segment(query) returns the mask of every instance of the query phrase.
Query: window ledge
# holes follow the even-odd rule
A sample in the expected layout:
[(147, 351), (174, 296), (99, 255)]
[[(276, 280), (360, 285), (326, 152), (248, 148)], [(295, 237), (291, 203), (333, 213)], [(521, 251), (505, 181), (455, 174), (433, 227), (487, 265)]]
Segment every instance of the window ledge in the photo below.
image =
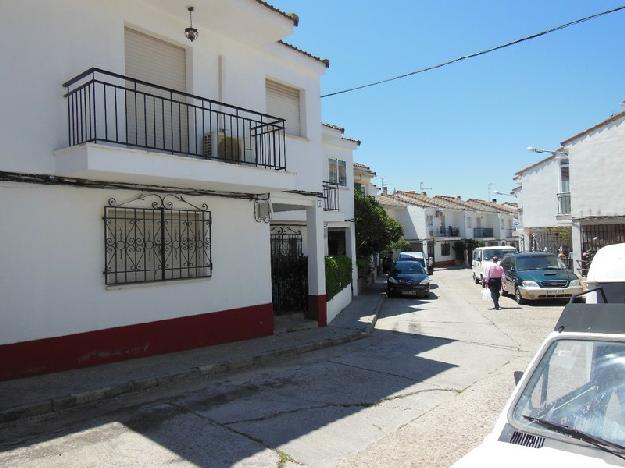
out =
[(197, 278), (185, 278), (172, 280), (162, 281), (153, 281), (141, 283), (119, 284), (113, 285), (109, 285), (105, 286), (105, 290), (110, 291), (133, 289), (148, 288), (162, 286), (170, 286), (195, 282), (209, 281), (213, 277), (199, 277)]

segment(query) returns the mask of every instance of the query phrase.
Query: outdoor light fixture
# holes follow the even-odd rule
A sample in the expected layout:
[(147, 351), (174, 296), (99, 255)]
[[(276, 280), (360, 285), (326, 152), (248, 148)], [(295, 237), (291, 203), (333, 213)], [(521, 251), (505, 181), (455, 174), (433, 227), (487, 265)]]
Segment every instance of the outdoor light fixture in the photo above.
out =
[(537, 153), (549, 153), (555, 156), (556, 155), (558, 154), (568, 156), (568, 154), (566, 150), (561, 149), (557, 149), (553, 151), (540, 148), (537, 148), (530, 146), (528, 148), (527, 146), (527, 151)]
[(185, 29), (185, 34), (186, 38), (192, 42), (198, 37), (198, 31), (197, 29), (193, 27), (192, 18), (192, 14), (194, 10), (194, 6), (192, 6), (187, 7), (187, 8), (189, 12), (190, 22), (190, 26), (186, 28)]

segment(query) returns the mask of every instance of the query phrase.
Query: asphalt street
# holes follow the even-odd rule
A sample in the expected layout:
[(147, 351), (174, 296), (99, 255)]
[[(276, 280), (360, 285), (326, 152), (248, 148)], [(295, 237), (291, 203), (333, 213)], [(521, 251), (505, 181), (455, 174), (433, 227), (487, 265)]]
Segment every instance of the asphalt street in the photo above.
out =
[(85, 409), (27, 427), (13, 433), (0, 432), (0, 466), (38, 467), (139, 466), (279, 466), (448, 466), (478, 444), (489, 431), (514, 387), (513, 371), (523, 370), (546, 334), (552, 329), (562, 309), (562, 303), (517, 306), (511, 299), (502, 299), (503, 310), (497, 311), (481, 299), (480, 288), (471, 281), (471, 270), (436, 270), (430, 299), (396, 298), (385, 301), (373, 335), (362, 340), (308, 354), (260, 368), (187, 385), (182, 383), (166, 393), (154, 392), (106, 405)]

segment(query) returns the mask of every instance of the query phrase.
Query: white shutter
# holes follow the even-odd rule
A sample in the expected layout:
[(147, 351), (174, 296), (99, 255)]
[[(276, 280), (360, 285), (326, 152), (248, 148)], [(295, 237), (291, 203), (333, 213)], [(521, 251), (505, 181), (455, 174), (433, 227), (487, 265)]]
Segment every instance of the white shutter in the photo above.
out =
[[(189, 152), (187, 136), (188, 132), (187, 126), (189, 109), (185, 106), (171, 103), (169, 92), (145, 86), (137, 85), (137, 90), (166, 98), (162, 100), (147, 96), (145, 102), (141, 93), (136, 95), (131, 92), (127, 94), (128, 143), (181, 152)], [(186, 56), (185, 49), (126, 27), (125, 32), (125, 76), (183, 92), (186, 92)], [(187, 98), (174, 94), (172, 99), (185, 103)], [(134, 90), (134, 83), (128, 81), (126, 86)], [(161, 116), (160, 120), (153, 116)]]
[(300, 105), (300, 90), (292, 88), (270, 80), (266, 80), (266, 97), (267, 113), (274, 116), (286, 119), (286, 134), (302, 136)]
[(186, 92), (186, 57), (184, 48), (169, 43), (128, 28), (125, 28), (125, 74), (130, 77)]

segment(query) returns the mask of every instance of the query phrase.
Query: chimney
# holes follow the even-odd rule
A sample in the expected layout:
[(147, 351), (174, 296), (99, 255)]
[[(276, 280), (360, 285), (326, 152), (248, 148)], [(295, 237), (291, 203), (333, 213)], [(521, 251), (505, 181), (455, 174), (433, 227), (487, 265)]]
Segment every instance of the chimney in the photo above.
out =
[(423, 196), (427, 196), (427, 192), (423, 191), (422, 194)]
[(493, 198), (492, 201), (493, 203), (497, 203), (497, 199), (495, 198)]

